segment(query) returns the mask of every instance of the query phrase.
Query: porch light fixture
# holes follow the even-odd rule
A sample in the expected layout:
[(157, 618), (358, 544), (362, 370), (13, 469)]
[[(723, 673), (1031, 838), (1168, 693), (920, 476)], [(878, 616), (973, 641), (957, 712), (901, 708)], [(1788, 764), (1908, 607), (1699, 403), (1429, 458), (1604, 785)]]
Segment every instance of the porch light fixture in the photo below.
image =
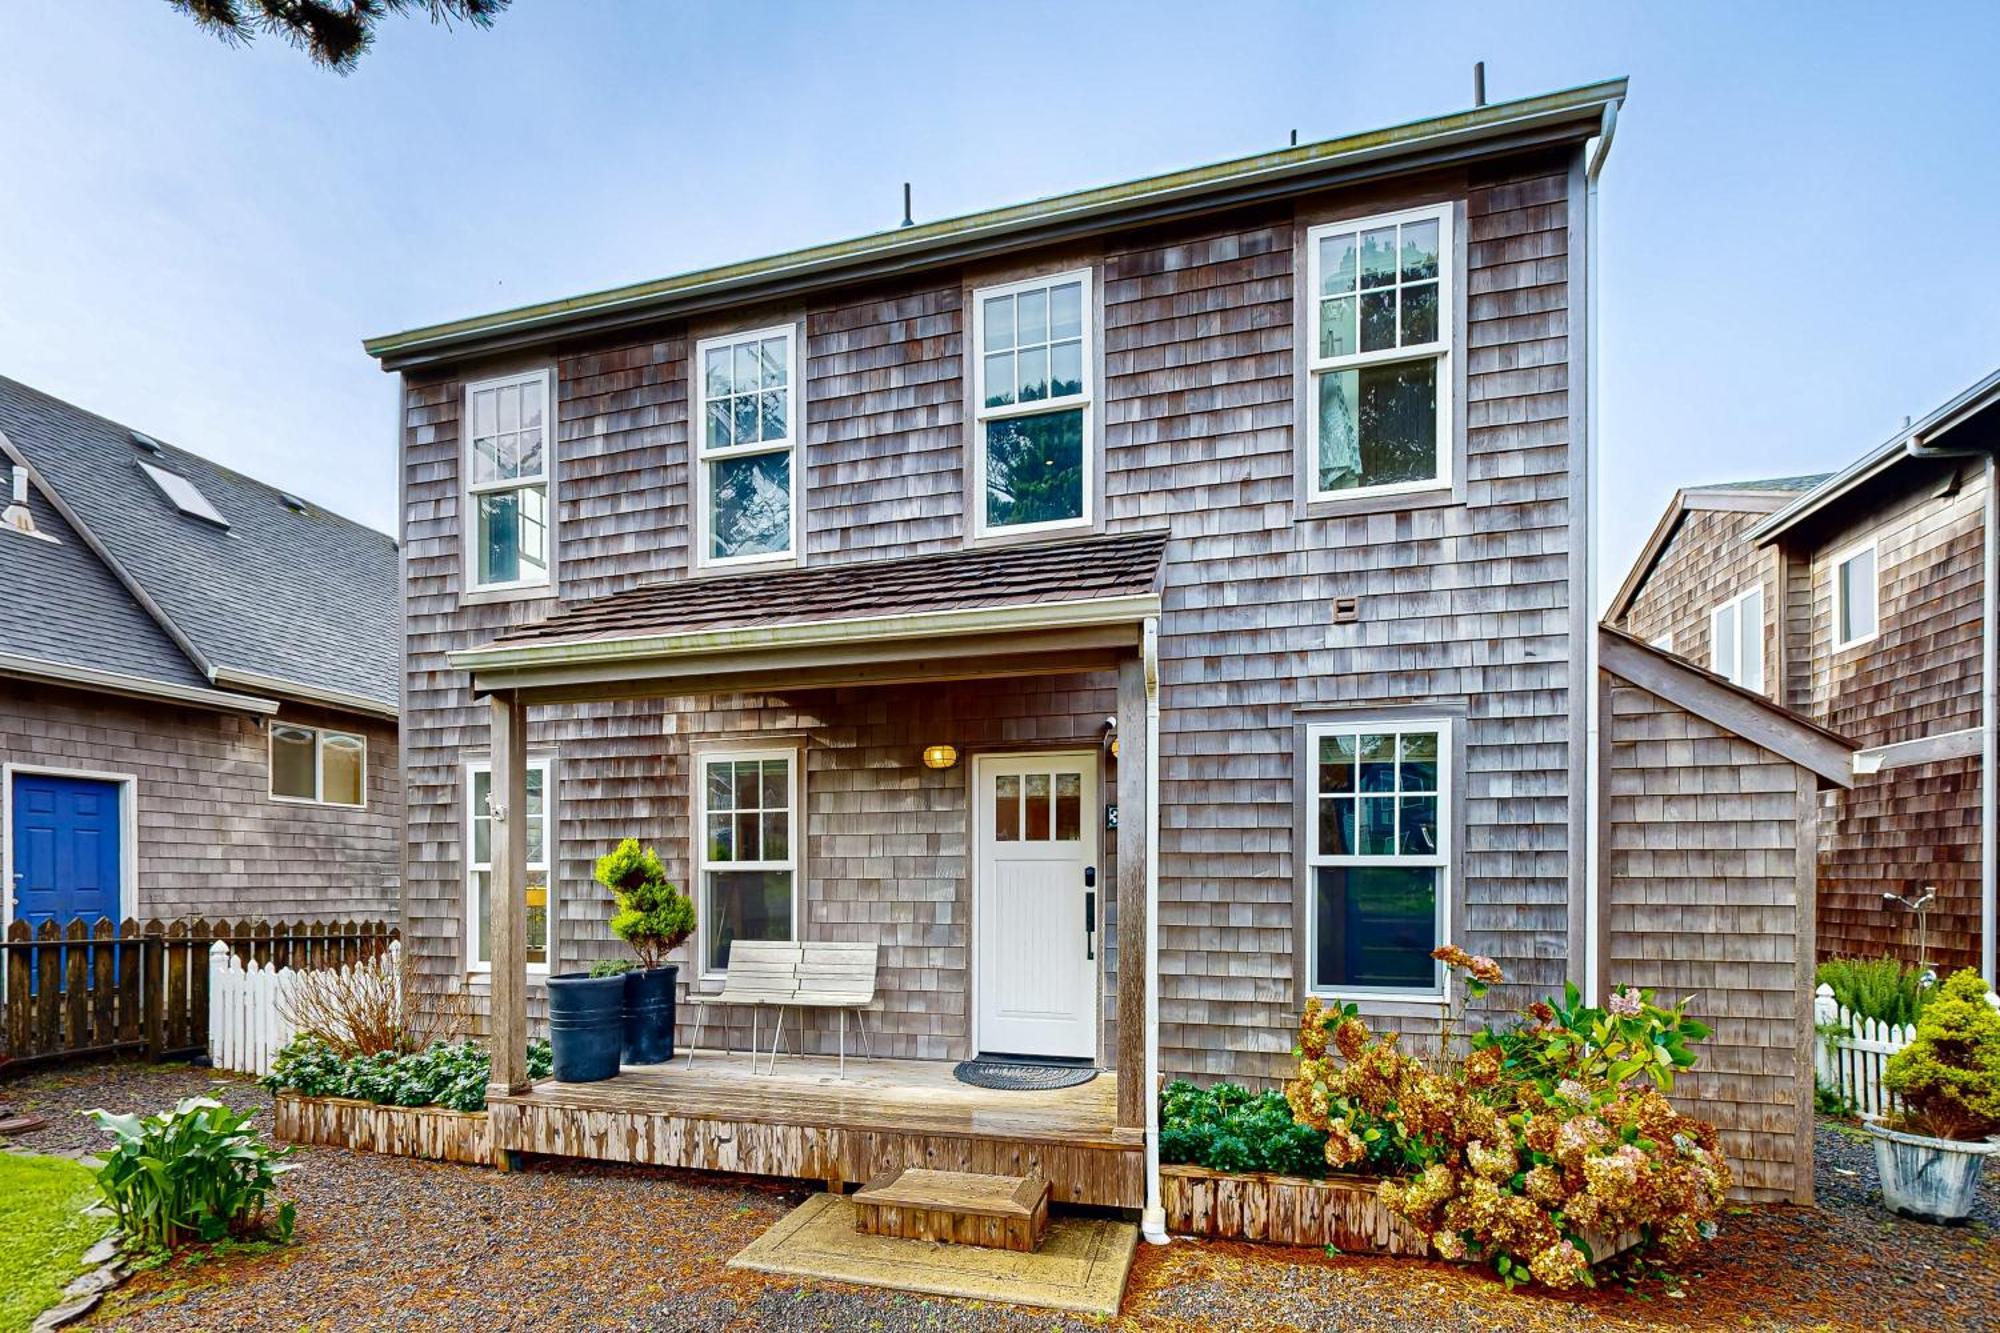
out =
[(928, 768), (941, 770), (952, 768), (957, 763), (958, 755), (954, 747), (947, 744), (935, 744), (926, 747), (923, 752), (923, 762)]

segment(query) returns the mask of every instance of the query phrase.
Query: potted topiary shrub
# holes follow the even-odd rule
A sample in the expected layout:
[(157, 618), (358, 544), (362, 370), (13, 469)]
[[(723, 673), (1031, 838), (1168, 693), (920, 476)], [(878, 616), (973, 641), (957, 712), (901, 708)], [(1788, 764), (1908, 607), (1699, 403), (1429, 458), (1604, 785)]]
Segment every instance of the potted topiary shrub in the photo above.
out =
[(1898, 1213), (1925, 1221), (1950, 1224), (1964, 1221), (1975, 1198), (1984, 1158), (2000, 1149), (1989, 1137), (2000, 1130), (2000, 1017), (1979, 974), (1969, 969), (1955, 974), (1925, 1006), (1913, 1042), (1890, 1058), (1884, 1072), (1884, 1085), (1900, 1099), (1902, 1110), (1885, 1123), (1863, 1125), (1874, 1136), (1876, 1160), (1885, 1202)]
[(629, 1064), (653, 1064), (671, 1060), (674, 1053), (675, 1007), (678, 967), (665, 961), (694, 931), (697, 915), (690, 899), (669, 881), (654, 849), (641, 847), (635, 839), (627, 839), (595, 866), (595, 878), (613, 892), (618, 908), (610, 923), (612, 932), (631, 946), (638, 957), (638, 967), (623, 973), (623, 1058)]

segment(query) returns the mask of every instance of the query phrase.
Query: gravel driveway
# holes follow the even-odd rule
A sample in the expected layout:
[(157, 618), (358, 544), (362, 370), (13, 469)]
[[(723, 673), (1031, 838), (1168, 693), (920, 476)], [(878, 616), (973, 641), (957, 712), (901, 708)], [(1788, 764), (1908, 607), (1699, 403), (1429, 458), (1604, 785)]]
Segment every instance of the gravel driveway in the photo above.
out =
[[(1826, 1125), (1819, 1131), (1819, 1207), (1741, 1209), (1694, 1271), (1569, 1298), (1506, 1292), (1485, 1274), (1447, 1265), (1192, 1241), (1141, 1248), (1122, 1316), (1111, 1323), (729, 1271), (724, 1262), (804, 1197), (794, 1188), (652, 1170), (545, 1161), (517, 1174), (321, 1149), (301, 1150), (286, 1185), (300, 1212), (297, 1243), (281, 1252), (141, 1273), (89, 1321), (89, 1328), (171, 1333), (180, 1330), (529, 1329), (1032, 1330), (1525, 1329), (1761, 1328), (2000, 1329), (2000, 1249), (1988, 1227), (2000, 1228), (2000, 1182), (1989, 1182), (1976, 1226), (1948, 1230), (1897, 1220), (1869, 1199), (1876, 1186), (1869, 1147)], [(54, 1121), (21, 1145), (46, 1151), (85, 1147), (96, 1133), (72, 1111), (97, 1104), (124, 1111), (158, 1108), (217, 1087), (231, 1104), (269, 1105), (255, 1084), (194, 1069), (93, 1066), (9, 1084), (0, 1096)]]

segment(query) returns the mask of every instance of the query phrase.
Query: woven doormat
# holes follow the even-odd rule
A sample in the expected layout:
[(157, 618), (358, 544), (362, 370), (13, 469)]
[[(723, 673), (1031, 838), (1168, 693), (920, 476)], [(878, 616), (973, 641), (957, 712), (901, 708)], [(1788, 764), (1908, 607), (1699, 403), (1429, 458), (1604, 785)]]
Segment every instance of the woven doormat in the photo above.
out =
[(954, 1067), (953, 1074), (958, 1081), (984, 1089), (1014, 1091), (1036, 1091), (1068, 1088), (1090, 1082), (1098, 1071), (1088, 1064), (1027, 1061), (981, 1057), (960, 1062)]
[(810, 1198), (728, 1262), (734, 1268), (929, 1294), (1016, 1304), (1109, 1317), (1117, 1314), (1136, 1246), (1137, 1229), (1130, 1223), (1106, 1219), (1069, 1217), (1052, 1219), (1043, 1245), (1034, 1254), (864, 1234), (855, 1231), (854, 1204), (842, 1194), (819, 1194)]

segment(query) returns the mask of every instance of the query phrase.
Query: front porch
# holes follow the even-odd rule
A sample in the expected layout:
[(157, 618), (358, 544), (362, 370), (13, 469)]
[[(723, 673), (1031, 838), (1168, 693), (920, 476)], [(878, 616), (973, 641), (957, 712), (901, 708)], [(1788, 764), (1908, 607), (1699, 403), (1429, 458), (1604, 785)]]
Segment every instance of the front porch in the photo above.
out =
[(702, 1050), (691, 1069), (685, 1055), (659, 1066), (625, 1066), (613, 1080), (587, 1084), (540, 1083), (524, 1091), (489, 1094), (488, 1107), (496, 1154), (530, 1153), (819, 1181), (836, 1191), (902, 1166), (1008, 1175), (1040, 1172), (1057, 1202), (1138, 1209), (1144, 1202), (1144, 1130), (1118, 1126), (1119, 1077), (1111, 1070), (1078, 1087), (1049, 1091), (991, 1091), (959, 1083), (947, 1061), (849, 1059), (844, 1080), (833, 1058), (780, 1056), (774, 1073), (753, 1072), (751, 1054)]

